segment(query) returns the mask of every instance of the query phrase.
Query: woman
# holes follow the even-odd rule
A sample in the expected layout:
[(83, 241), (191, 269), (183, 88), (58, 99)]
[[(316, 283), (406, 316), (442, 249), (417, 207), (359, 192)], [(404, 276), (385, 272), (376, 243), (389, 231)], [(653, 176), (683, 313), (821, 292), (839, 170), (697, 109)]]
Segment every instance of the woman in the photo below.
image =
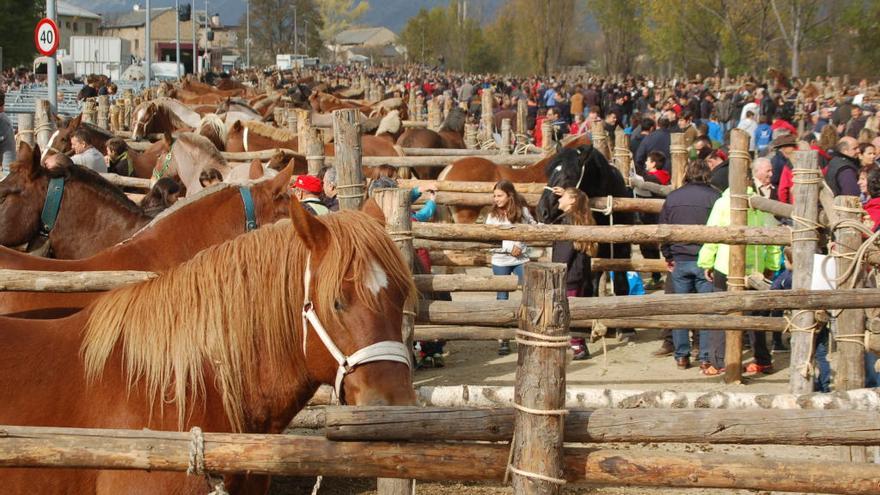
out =
[(871, 167), (876, 165), (875, 161), (877, 157), (876, 153), (876, 149), (874, 145), (870, 143), (859, 143), (860, 160), (861, 166), (864, 170), (865, 167)]
[(157, 216), (160, 212), (172, 205), (177, 201), (180, 193), (180, 185), (173, 179), (167, 177), (159, 179), (146, 196), (142, 200), (140, 205), (146, 215), (153, 217)]
[(864, 191), (867, 195), (868, 199), (863, 203), (863, 207), (870, 217), (873, 224), (872, 231), (877, 231), (880, 226), (880, 168), (875, 166), (870, 168), (863, 167), (861, 175), (865, 177), (864, 181), (860, 178), (859, 182), (860, 188), (864, 183)]
[[(591, 257), (596, 256), (597, 244), (580, 241), (554, 241), (552, 248), (552, 262), (565, 263), (567, 268), (566, 289), (568, 297), (589, 297), (593, 295), (591, 279)], [(556, 187), (552, 191), (559, 196), (558, 204), (563, 213), (558, 222), (567, 225), (595, 225), (595, 221), (589, 206), (589, 200), (584, 192), (576, 188), (564, 188)], [(585, 339), (581, 337), (574, 337), (569, 341), (574, 354), (573, 360), (583, 360), (590, 357)]]
[[(486, 219), (485, 225), (535, 224), (536, 222), (529, 212), (525, 199), (517, 193), (512, 183), (507, 180), (501, 180), (494, 185), (493, 192), (493, 207)], [(521, 284), (524, 273), (523, 265), (529, 261), (526, 244), (522, 242), (504, 240), (500, 249), (494, 249), (491, 259), (493, 275), (505, 275), (516, 274)], [(507, 340), (500, 340), (498, 354), (505, 355), (510, 354), (510, 348)], [(497, 300), (508, 300), (508, 292), (497, 292)]]

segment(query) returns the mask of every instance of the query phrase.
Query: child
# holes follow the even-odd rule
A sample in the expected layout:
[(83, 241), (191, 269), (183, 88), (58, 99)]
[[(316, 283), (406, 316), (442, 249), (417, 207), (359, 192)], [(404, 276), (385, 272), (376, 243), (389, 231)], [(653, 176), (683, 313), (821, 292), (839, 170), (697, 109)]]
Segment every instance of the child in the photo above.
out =
[(773, 136), (771, 126), (769, 125), (767, 116), (760, 116), (760, 122), (755, 131), (755, 145), (757, 149), (758, 155), (760, 157), (766, 156)]
[(219, 170), (213, 168), (209, 168), (202, 171), (199, 178), (200, 183), (203, 188), (206, 188), (216, 184), (222, 183), (223, 178)]
[(670, 182), (670, 174), (664, 168), (666, 160), (665, 154), (659, 151), (652, 151), (649, 152), (645, 162), (646, 170), (646, 175), (645, 180), (663, 185), (668, 185)]
[[(567, 269), (566, 278), (566, 289), (568, 297), (587, 297), (592, 296), (592, 286), (591, 257), (595, 256), (598, 247), (596, 243), (564, 241), (554, 241), (552, 249), (552, 261), (566, 264)], [(557, 187), (552, 190), (559, 198), (559, 209), (565, 213), (557, 221), (567, 225), (595, 225), (595, 221), (589, 206), (589, 201), (585, 193), (576, 188), (564, 188)], [(583, 360), (591, 357), (584, 337), (572, 337), (569, 342), (574, 354), (573, 360)]]
[[(536, 223), (529, 211), (526, 200), (516, 191), (514, 185), (510, 181), (502, 179), (496, 183), (493, 189), (493, 207), (485, 221), (485, 225), (510, 225), (523, 223), (530, 224)], [(500, 250), (494, 250), (491, 260), (493, 275), (505, 275), (516, 274), (521, 284), (524, 274), (524, 264), (529, 261), (526, 244), (522, 242), (504, 240)], [(500, 339), (498, 352), (501, 356), (510, 354), (509, 341)], [(508, 292), (497, 292), (497, 300), (508, 300)]]

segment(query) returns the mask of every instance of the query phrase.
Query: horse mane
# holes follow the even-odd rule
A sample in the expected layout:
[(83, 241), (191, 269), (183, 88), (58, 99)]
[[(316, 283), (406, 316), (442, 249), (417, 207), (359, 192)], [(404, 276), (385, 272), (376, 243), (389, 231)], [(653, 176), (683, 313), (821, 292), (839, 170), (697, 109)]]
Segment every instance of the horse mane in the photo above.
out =
[(382, 118), (375, 133), (377, 135), (384, 133), (395, 134), (399, 131), (402, 123), (399, 114), (399, 110), (391, 110), (387, 115)]
[(184, 132), (177, 135), (177, 140), (185, 142), (200, 149), (204, 153), (208, 154), (211, 159), (223, 164), (227, 164), (227, 161), (211, 140), (204, 136), (193, 132)]
[(273, 127), (274, 126), (258, 121), (242, 121), (243, 126), (248, 128), (252, 132), (258, 135), (277, 141), (289, 141), (297, 138), (297, 134), (290, 130)]
[(221, 143), (225, 143), (227, 139), (227, 127), (221, 118), (216, 113), (209, 113), (202, 117), (199, 125), (198, 134), (203, 135), (203, 129), (207, 130), (210, 129), (217, 135)]
[(188, 109), (180, 101), (166, 97), (160, 97), (143, 103), (146, 104), (155, 103), (159, 109), (163, 110), (168, 114), (169, 120), (173, 127), (178, 128), (189, 128), (193, 126), (184, 120), (174, 111), (174, 107), (179, 106), (183, 106)]
[(78, 126), (86, 128), (89, 132), (97, 134), (107, 138), (111, 138), (115, 137), (115, 134), (105, 129), (98, 126), (98, 125), (87, 122), (82, 122), (82, 120)]
[(130, 213), (141, 215), (143, 214), (142, 208), (126, 196), (122, 190), (105, 179), (98, 173), (88, 168), (75, 164), (69, 165), (71, 166), (49, 169), (40, 166), (40, 174), (50, 179), (55, 178), (63, 178), (75, 181), (87, 187), (91, 190), (98, 196), (118, 204)]
[[(303, 301), (303, 270), (308, 252), (287, 219), (206, 249), (188, 261), (153, 280), (111, 291), (93, 304), (80, 349), (88, 382), (97, 382), (115, 349), (119, 348), (130, 391), (142, 381), (152, 411), (170, 401), (177, 407), (179, 427), (183, 429), (190, 405), (206, 392), (205, 376), (207, 367), (221, 397), (227, 417), (235, 431), (243, 431), (247, 384), (259, 379), (261, 362), (273, 367), (301, 361), (300, 372), (305, 373), (301, 344), (301, 322), (297, 305)], [(354, 282), (357, 296), (374, 311), (379, 311), (380, 301), (363, 283), (369, 279), (374, 260), (387, 271), (389, 287), (399, 290), (408, 298), (416, 295), (412, 278), (399, 252), (380, 224), (362, 212), (349, 212), (320, 219), (332, 236), (318, 267), (320, 276), (313, 278), (316, 310), (324, 323), (342, 325), (333, 303), (342, 296), (342, 282)]]
[(451, 109), (439, 130), (439, 132), (450, 131), (463, 135), (466, 121), (466, 115), (465, 111), (456, 107)]
[(221, 183), (204, 189), (194, 194), (179, 198), (176, 202), (156, 215), (151, 221), (136, 232), (128, 239), (124, 240), (119, 244), (124, 244), (142, 232), (152, 227), (157, 223), (165, 218), (186, 207), (206, 197), (220, 192), (228, 188), (239, 187), (236, 185), (225, 183)]

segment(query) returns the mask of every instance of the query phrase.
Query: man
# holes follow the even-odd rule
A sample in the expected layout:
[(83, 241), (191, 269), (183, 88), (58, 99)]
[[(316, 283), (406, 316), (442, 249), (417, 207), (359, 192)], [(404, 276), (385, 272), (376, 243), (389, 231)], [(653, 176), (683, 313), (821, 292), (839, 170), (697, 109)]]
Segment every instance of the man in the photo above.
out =
[(750, 137), (749, 151), (754, 152), (757, 150), (755, 134), (758, 124), (755, 118), (755, 113), (750, 110), (745, 112), (745, 117), (741, 120), (737, 126), (737, 128), (746, 132)]
[(71, 146), (75, 154), (72, 158), (73, 163), (89, 168), (99, 173), (107, 173), (108, 169), (102, 154), (90, 144), (88, 131), (84, 129), (76, 129), (71, 136)]
[(315, 176), (305, 175), (299, 175), (294, 185), (294, 196), (301, 202), (304, 207), (314, 215), (319, 216), (329, 213), (328, 207), (323, 204), (319, 196), (322, 191), (322, 187), (321, 180)]
[(710, 172), (710, 185), (715, 188), (718, 192), (723, 192), (729, 188), (729, 162), (726, 154), (723, 150), (719, 149), (714, 151), (705, 159)]
[(863, 114), (862, 107), (853, 105), (851, 112), (851, 118), (846, 125), (845, 130), (845, 135), (854, 138), (858, 138), (860, 132), (865, 126), (867, 119)]
[(12, 124), (5, 112), (5, 93), (0, 92), (0, 166), (0, 170), (4, 173), (8, 173), (10, 164), (16, 160), (15, 138)]
[(835, 151), (826, 171), (825, 180), (835, 196), (844, 195), (859, 196), (860, 190), (858, 183), (858, 179), (860, 168), (858, 143), (857, 140), (849, 136), (845, 136), (839, 140), (835, 148)]
[(337, 174), (334, 167), (326, 167), (321, 171), (323, 174), (322, 180), (324, 197), (324, 205), (332, 212), (339, 211), (339, 207), (337, 185)]
[(469, 102), (473, 96), (474, 92), (474, 87), (471, 83), (469, 79), (465, 79), (464, 83), (458, 88), (458, 102)]
[(639, 132), (632, 135), (630, 141), (630, 151), (634, 157), (635, 156), (642, 141), (655, 130), (656, 125), (653, 119), (649, 118), (645, 118), (640, 121)]
[(126, 143), (122, 138), (115, 137), (108, 140), (106, 144), (107, 155), (105, 157), (105, 162), (108, 166), (108, 170), (113, 173), (123, 176), (133, 176), (134, 172), (134, 167), (131, 159), (128, 154), (128, 147)]
[(770, 159), (763, 157), (755, 160), (752, 164), (752, 168), (753, 186), (757, 194), (769, 199), (777, 200), (777, 191), (771, 181), (773, 168)]
[[(651, 151), (659, 151), (666, 156), (670, 156), (670, 144), (671, 140), (670, 133), (670, 128), (673, 124), (666, 115), (659, 117), (657, 124), (657, 130), (645, 137), (641, 142), (635, 155), (635, 167), (638, 174), (643, 174), (645, 169), (645, 162), (648, 155)], [(669, 171), (668, 166), (665, 170)]]
[(573, 115), (582, 115), (584, 110), (584, 97), (582, 92), (583, 90), (582, 86), (577, 85), (570, 99), (570, 113)]
[[(685, 175), (685, 185), (669, 194), (666, 199), (659, 215), (658, 224), (705, 225), (713, 206), (720, 197), (720, 193), (711, 187), (708, 183), (710, 171), (702, 161), (693, 160), (688, 163)], [(689, 293), (706, 293), (713, 292), (713, 285), (705, 276), (704, 272), (697, 266), (697, 257), (702, 245), (691, 243), (662, 244), (661, 250), (666, 261), (672, 286), (672, 293), (680, 294)], [(683, 370), (689, 368), (691, 348), (687, 329), (677, 329), (672, 331), (674, 357), (678, 368)], [(696, 340), (703, 341), (704, 330)], [(700, 359), (705, 363), (709, 359)]]
[(615, 141), (616, 131), (619, 123), (618, 114), (613, 112), (609, 112), (605, 117), (604, 122), (604, 127), (605, 131), (609, 144), (610, 148), (613, 149)]
[(818, 112), (818, 119), (813, 129), (816, 136), (818, 138), (825, 126), (831, 124), (831, 119), (832, 113), (830, 108), (823, 106)]
[(771, 150), (776, 152), (771, 160), (772, 166), (772, 171), (771, 184), (777, 191), (779, 201), (791, 204), (793, 200), (792, 194), (793, 182), (793, 176), (792, 172), (793, 168), (791, 160), (794, 158), (794, 154), (797, 149), (797, 142), (794, 136), (789, 134), (782, 134), (772, 141), (771, 146)]

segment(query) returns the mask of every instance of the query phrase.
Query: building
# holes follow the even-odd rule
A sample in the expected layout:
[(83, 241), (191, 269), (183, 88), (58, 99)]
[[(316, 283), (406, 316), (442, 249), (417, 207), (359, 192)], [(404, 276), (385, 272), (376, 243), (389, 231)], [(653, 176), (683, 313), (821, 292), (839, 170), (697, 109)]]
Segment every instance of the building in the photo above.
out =
[[(226, 61), (231, 56), (240, 56), (238, 36), (238, 26), (222, 25), (219, 14), (212, 15), (208, 20), (212, 40), (206, 39), (205, 20), (205, 11), (194, 11), (191, 18), (196, 22), (196, 45), (201, 59), (207, 49), (211, 62), (211, 66), (219, 70), (226, 55)], [(100, 29), (101, 35), (118, 37), (130, 41), (133, 56), (142, 60), (146, 53), (144, 43), (146, 14), (145, 10), (136, 7), (135, 10), (114, 15), (106, 14)], [(152, 8), (151, 17), (151, 29), (152, 47), (150, 47), (153, 61), (165, 61), (174, 62), (176, 57), (176, 25), (178, 21), (177, 11), (172, 7)], [(193, 72), (192, 54), (193, 50), (193, 21), (180, 22), (180, 32), (181, 62), (186, 68), (187, 73)]]
[(56, 4), (56, 17), (60, 35), (59, 48), (69, 54), (70, 50), (70, 36), (79, 36), (98, 35), (102, 19), (100, 15), (89, 11), (83, 8), (71, 4), (62, 0), (58, 0)]
[(328, 50), (333, 53), (336, 61), (346, 63), (368, 61), (378, 63), (377, 57), (383, 61), (399, 57), (401, 52), (397, 45), (398, 38), (390, 29), (383, 27), (373, 27), (369, 28), (356, 28), (343, 31), (336, 35), (333, 43), (327, 46)]

